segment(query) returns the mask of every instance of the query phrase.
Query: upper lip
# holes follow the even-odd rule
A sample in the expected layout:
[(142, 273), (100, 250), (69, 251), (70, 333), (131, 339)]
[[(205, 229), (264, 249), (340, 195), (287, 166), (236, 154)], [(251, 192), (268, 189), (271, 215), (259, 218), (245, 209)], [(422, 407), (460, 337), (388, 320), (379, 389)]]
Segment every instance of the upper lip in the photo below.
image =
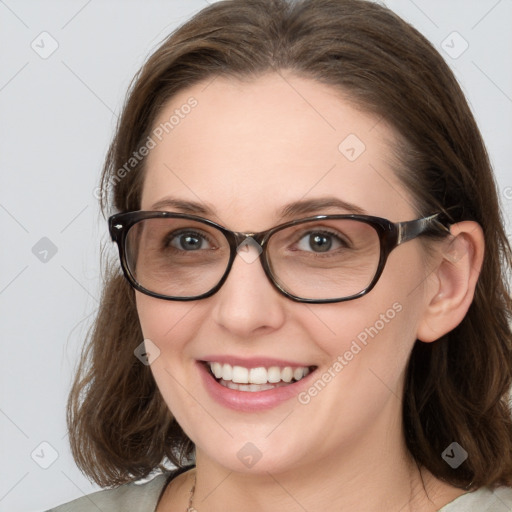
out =
[(228, 364), (232, 366), (241, 366), (249, 369), (252, 368), (262, 367), (267, 368), (275, 366), (280, 368), (289, 367), (295, 368), (298, 367), (306, 367), (308, 368), (312, 366), (311, 364), (269, 357), (256, 357), (246, 358), (229, 355), (209, 355), (200, 359), (201, 362), (217, 362), (223, 364)]

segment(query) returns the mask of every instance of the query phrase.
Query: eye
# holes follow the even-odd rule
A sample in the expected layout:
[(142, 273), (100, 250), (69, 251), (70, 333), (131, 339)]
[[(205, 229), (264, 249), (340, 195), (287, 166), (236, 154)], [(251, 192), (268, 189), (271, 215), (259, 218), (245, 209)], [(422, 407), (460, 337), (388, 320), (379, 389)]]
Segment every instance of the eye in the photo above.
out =
[(297, 245), (297, 248), (302, 251), (322, 253), (348, 246), (338, 235), (324, 231), (311, 231), (302, 236)]
[(209, 249), (213, 248), (206, 236), (196, 231), (181, 231), (171, 233), (167, 236), (165, 245), (170, 246), (176, 249), (184, 251), (193, 251)]

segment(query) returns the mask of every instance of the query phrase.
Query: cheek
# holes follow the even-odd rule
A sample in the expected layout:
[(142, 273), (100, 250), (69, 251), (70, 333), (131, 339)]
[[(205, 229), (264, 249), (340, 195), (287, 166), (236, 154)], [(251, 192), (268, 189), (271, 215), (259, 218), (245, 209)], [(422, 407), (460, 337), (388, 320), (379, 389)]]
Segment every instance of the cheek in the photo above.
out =
[(150, 352), (151, 343), (156, 346), (157, 350), (153, 347), (154, 353), (159, 355), (151, 361), (150, 366), (151, 371), (164, 400), (172, 414), (181, 425), (188, 425), (186, 418), (191, 415), (200, 417), (201, 411), (195, 410), (198, 406), (196, 402), (191, 399), (187, 389), (193, 389), (193, 385), (187, 380), (190, 373), (190, 368), (193, 363), (190, 353), (190, 342), (196, 335), (196, 329), (201, 322), (191, 321), (195, 315), (193, 311), (199, 304), (157, 299), (136, 292), (136, 304), (143, 335), (146, 342), (146, 351)]
[(384, 272), (375, 288), (367, 295), (349, 302), (329, 305), (307, 306), (315, 315), (307, 315), (311, 320), (307, 328), (311, 336), (329, 357), (331, 364), (338, 362), (336, 369), (351, 374), (351, 382), (360, 382), (370, 370), (394, 388), (398, 383), (416, 339), (417, 326), (421, 317), (424, 300), (423, 284), (426, 273), (426, 269), (414, 261), (415, 255), (412, 250), (410, 266), (404, 264), (403, 253), (401, 258), (390, 258)]
[(192, 362), (191, 350), (189, 341), (194, 339), (196, 327), (202, 323), (190, 320), (195, 316), (193, 311), (199, 304), (194, 303), (161, 300), (136, 292), (136, 304), (142, 331), (145, 342), (145, 350), (150, 353), (152, 352), (157, 355), (151, 359), (150, 367), (156, 382), (167, 404), (174, 411), (184, 397), (181, 396), (179, 382), (185, 382), (186, 369)]
[[(194, 325), (187, 321), (187, 317), (197, 305), (196, 303), (173, 301), (167, 301), (150, 297), (136, 291), (136, 304), (139, 318), (144, 338), (149, 339), (157, 345), (161, 351), (166, 351), (178, 349), (183, 349), (184, 339), (193, 335), (193, 329)], [(173, 343), (168, 343), (170, 339)]]
[[(351, 304), (347, 303), (334, 310), (324, 309), (316, 314), (329, 334), (325, 336), (319, 336), (321, 326), (317, 325), (316, 336), (312, 337), (329, 357), (331, 364), (338, 361), (336, 367), (339, 371), (355, 367), (359, 370), (352, 369), (349, 373), (357, 373), (359, 381), (361, 368), (382, 368), (386, 374), (392, 373), (392, 369), (398, 370), (405, 357), (397, 357), (400, 352), (406, 356), (414, 341), (413, 326), (407, 313), (408, 308), (399, 300), (391, 301), (385, 301), (381, 304), (371, 304), (369, 295), (368, 299), (362, 298)], [(309, 331), (314, 332), (310, 325)]]

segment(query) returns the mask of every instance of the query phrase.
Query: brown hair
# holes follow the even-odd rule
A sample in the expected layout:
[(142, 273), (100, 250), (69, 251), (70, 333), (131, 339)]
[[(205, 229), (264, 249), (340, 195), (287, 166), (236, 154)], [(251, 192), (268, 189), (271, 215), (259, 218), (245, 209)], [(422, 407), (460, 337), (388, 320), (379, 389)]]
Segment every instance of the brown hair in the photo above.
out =
[[(512, 484), (512, 422), (508, 399), (512, 369), (510, 315), (512, 304), (506, 278), (512, 259), (500, 212), (494, 179), (482, 138), (462, 92), (447, 64), (422, 35), (386, 8), (364, 0), (226, 0), (207, 7), (168, 37), (148, 60), (133, 81), (103, 171), (102, 186), (117, 211), (139, 210), (144, 158), (120, 179), (118, 172), (147, 139), (163, 106), (176, 92), (219, 74), (247, 80), (266, 72), (290, 70), (297, 75), (339, 88), (355, 105), (386, 120), (399, 133), (395, 153), (400, 163), (398, 175), (415, 200), (418, 213), (423, 215), (453, 207), (452, 221), (475, 220), (485, 232), (486, 254), (473, 302), (461, 325), (434, 343), (415, 343), (407, 370), (403, 406), (403, 420), (407, 446), (418, 464), (423, 465), (436, 476), (458, 487)], [(67, 416), (72, 453), (80, 469), (101, 486), (114, 486), (143, 477), (161, 464), (165, 457), (180, 467), (193, 455), (193, 445), (170, 414), (149, 369), (132, 354), (143, 339), (134, 300), (134, 293), (116, 266), (108, 268), (99, 313), (84, 350), (69, 398)], [(452, 469), (440, 455), (455, 440), (470, 454), (460, 468)], [(102, 199), (103, 212), (111, 202)]]

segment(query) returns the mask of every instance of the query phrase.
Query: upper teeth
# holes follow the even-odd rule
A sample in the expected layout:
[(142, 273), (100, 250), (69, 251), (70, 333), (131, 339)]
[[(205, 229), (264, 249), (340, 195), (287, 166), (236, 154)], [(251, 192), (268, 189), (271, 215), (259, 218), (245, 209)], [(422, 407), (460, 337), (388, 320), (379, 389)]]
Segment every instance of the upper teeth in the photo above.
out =
[(282, 368), (274, 366), (268, 368), (262, 367), (250, 368), (250, 369), (240, 366), (232, 366), (228, 364), (222, 364), (218, 362), (209, 362), (208, 364), (216, 378), (243, 384), (256, 384), (277, 383), (281, 381), (288, 383), (294, 379), (297, 381), (308, 375), (310, 371), (308, 367), (299, 367), (293, 368), (288, 366)]

